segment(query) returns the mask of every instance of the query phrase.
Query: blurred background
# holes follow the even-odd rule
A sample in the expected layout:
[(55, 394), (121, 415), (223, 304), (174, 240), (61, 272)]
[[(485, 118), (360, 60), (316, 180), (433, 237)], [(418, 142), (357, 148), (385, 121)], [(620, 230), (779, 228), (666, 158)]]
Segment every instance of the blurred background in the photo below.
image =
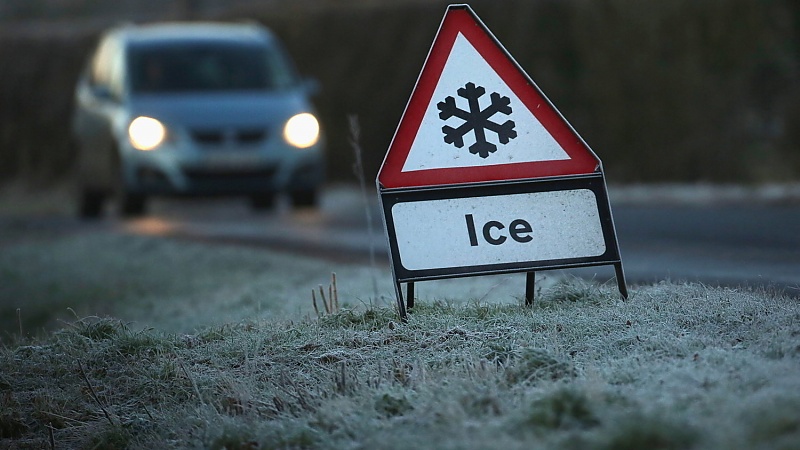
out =
[[(795, 0), (472, 0), (470, 5), (604, 162), (610, 183), (649, 182), (734, 182), (751, 184), (800, 180), (800, 3)], [(0, 5), (0, 180), (43, 185), (71, 178), (75, 150), (69, 132), (75, 82), (98, 36), (105, 28), (123, 22), (212, 19), (257, 21), (269, 27), (282, 39), (303, 75), (318, 79), (322, 88), (315, 99), (328, 140), (328, 180), (353, 181), (354, 152), (349, 142), (348, 114), (359, 115), (366, 176), (373, 179), (389, 144), (448, 2), (413, 0), (179, 0), (1, 0)]]

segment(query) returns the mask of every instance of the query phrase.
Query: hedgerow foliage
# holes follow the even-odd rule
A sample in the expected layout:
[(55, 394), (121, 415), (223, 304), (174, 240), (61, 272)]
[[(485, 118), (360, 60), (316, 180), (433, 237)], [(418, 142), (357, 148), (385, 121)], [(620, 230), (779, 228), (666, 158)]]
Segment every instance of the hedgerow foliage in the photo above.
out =
[[(800, 4), (791, 0), (681, 0), (665, 2), (626, 0), (503, 1), (475, 0), (470, 5), (604, 161), (612, 181), (782, 181), (800, 176), (800, 157), (795, 150), (800, 142), (800, 88), (798, 72), (800, 53)], [(333, 179), (350, 179), (352, 160), (348, 139), (347, 114), (360, 115), (366, 172), (375, 173), (390, 141), (443, 14), (446, 2), (383, 2), (362, 0), (347, 2), (309, 2), (289, 7), (253, 6), (208, 14), (206, 18), (259, 20), (272, 28), (284, 41), (304, 74), (320, 79), (323, 92), (316, 98), (330, 145), (330, 174)], [(68, 133), (74, 81), (100, 27), (84, 20), (69, 33), (38, 27), (35, 33), (1, 33), (0, 43), (0, 176), (46, 179), (65, 175), (74, 155)]]

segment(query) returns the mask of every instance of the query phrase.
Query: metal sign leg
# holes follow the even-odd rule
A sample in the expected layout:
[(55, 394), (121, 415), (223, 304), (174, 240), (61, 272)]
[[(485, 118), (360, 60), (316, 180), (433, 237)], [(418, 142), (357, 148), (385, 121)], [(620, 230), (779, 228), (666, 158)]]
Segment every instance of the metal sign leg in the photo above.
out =
[(399, 281), (395, 281), (395, 285), (398, 311), (400, 318), (403, 323), (407, 322), (407, 314), (405, 302), (403, 298), (402, 289), (401, 285)]
[(406, 293), (407, 293), (406, 299), (407, 309), (410, 310), (414, 307), (415, 297), (415, 289), (414, 282), (408, 282), (407, 285), (407, 289)]
[(614, 264), (619, 291), (623, 299), (626, 300), (628, 299), (628, 291), (623, 268), (621, 262), (619, 262)]
[(526, 272), (525, 302), (525, 306), (532, 306), (534, 301), (535, 291), (535, 272)]

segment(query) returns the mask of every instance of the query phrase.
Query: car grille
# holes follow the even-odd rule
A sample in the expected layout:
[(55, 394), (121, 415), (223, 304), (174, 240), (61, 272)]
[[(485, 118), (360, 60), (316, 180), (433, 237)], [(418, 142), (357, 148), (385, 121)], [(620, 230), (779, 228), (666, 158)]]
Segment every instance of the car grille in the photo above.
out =
[(276, 170), (273, 166), (268, 168), (232, 170), (205, 169), (191, 168), (185, 168), (183, 171), (188, 178), (195, 181), (216, 180), (232, 180), (250, 178), (270, 178), (275, 174)]
[(218, 147), (223, 146), (242, 146), (255, 145), (261, 143), (267, 136), (266, 130), (262, 129), (235, 129), (213, 130), (203, 130), (199, 129), (191, 131), (192, 139), (196, 142), (201, 145)]

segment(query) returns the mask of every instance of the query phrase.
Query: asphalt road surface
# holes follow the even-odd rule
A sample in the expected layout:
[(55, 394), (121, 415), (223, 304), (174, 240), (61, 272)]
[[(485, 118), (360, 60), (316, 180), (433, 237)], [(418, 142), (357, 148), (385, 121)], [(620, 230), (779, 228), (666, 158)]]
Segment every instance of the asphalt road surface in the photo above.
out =
[[(612, 208), (628, 283), (651, 283), (663, 280), (704, 282), (710, 285), (768, 287), (780, 289), (793, 296), (800, 296), (800, 203), (795, 199), (722, 199), (708, 198), (701, 201), (680, 201), (642, 198), (616, 202), (612, 191)], [(367, 262), (373, 256), (378, 263), (388, 263), (387, 244), (374, 191), (367, 192), (367, 209), (362, 194), (354, 188), (340, 187), (326, 190), (320, 208), (312, 211), (293, 210), (281, 202), (273, 212), (253, 213), (242, 200), (168, 200), (156, 201), (149, 216), (141, 219), (110, 222), (125, 233), (169, 236), (218, 243), (230, 243), (271, 248), (341, 261)], [(609, 265), (568, 271), (579, 276), (605, 281), (615, 274)]]
[(710, 205), (621, 205), (613, 208), (623, 262), (628, 278), (636, 282), (652, 282), (667, 279), (700, 281), (712, 284), (733, 285), (765, 285), (797, 290), (800, 285), (800, 205), (730, 204)]

